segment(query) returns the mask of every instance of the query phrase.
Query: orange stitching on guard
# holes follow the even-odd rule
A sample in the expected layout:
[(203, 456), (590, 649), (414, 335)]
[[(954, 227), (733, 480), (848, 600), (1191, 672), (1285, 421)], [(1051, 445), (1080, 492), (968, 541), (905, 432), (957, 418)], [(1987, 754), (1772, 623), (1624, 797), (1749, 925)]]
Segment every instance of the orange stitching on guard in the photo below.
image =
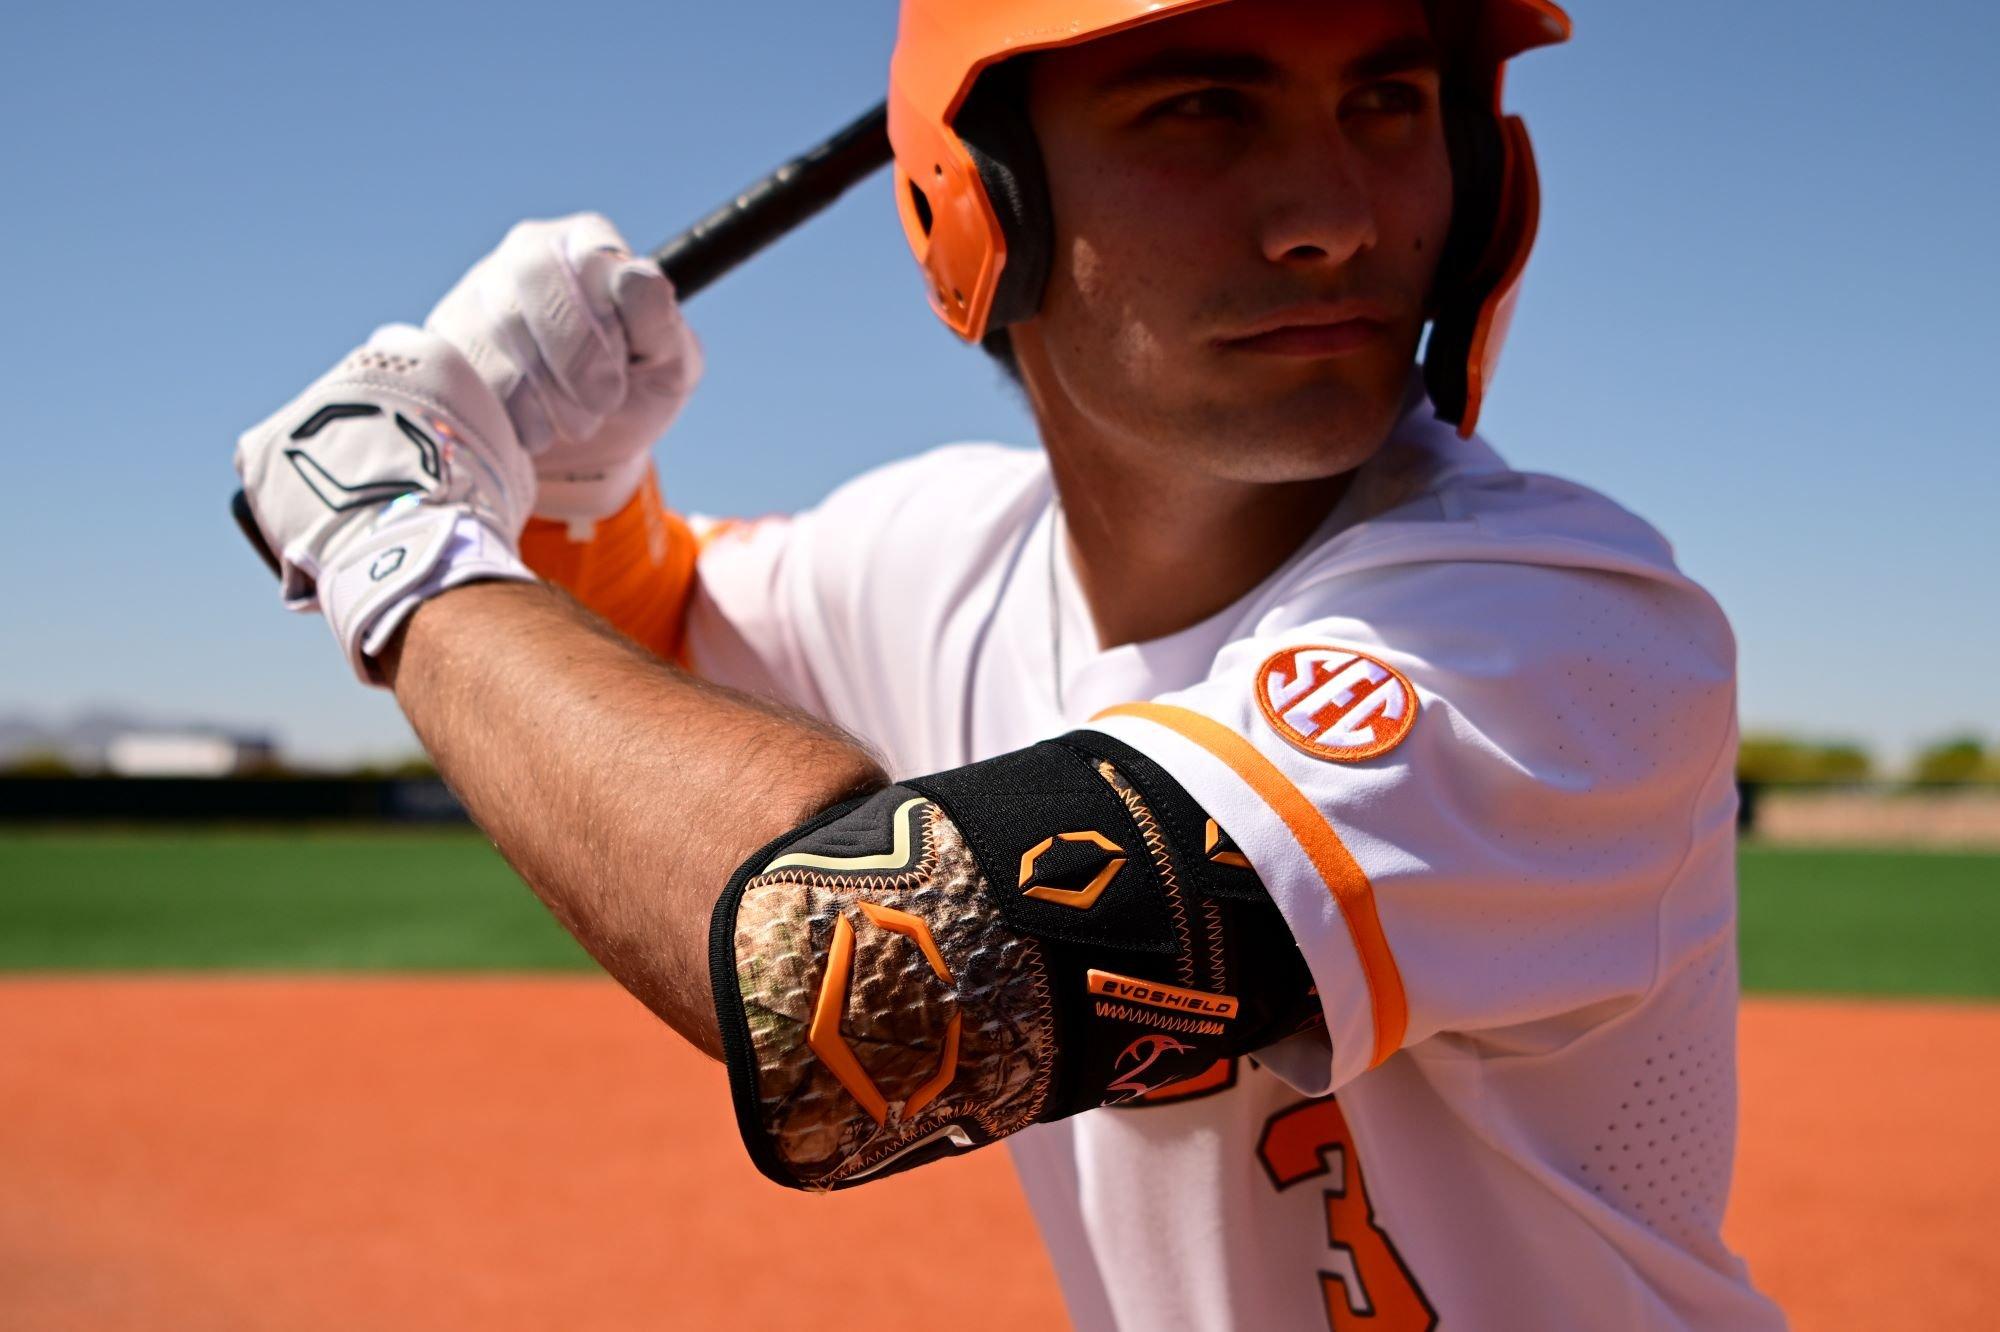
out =
[[(872, 891), (883, 892), (916, 888), (929, 883), (936, 873), (939, 859), (938, 839), (931, 822), (943, 816), (933, 803), (921, 811), (925, 833), (923, 850), (912, 869), (893, 875), (869, 878), (868, 885)], [(839, 891), (851, 891), (853, 881), (842, 875), (792, 865), (752, 878), (749, 883), (754, 886), (776, 882), (803, 885)]]
[(1211, 984), (1218, 993), (1225, 987), (1225, 960), (1226, 956), (1224, 922), (1220, 904), (1212, 899), (1203, 903), (1207, 937), (1209, 942), (1209, 957)]
[(1401, 672), (1372, 656), (1354, 650), (1323, 645), (1301, 645), (1272, 654), (1258, 670), (1253, 689), (1261, 711), (1272, 728), (1291, 745), (1316, 758), (1345, 763), (1363, 762), (1390, 752), (1406, 738), (1417, 719), (1420, 703), (1415, 687)]
[(1211, 1020), (1151, 1012), (1106, 1000), (1097, 1000), (1094, 1005), (1097, 1016), (1168, 1031), (1212, 1037), (1222, 1035), (1226, 1029), (1223, 1023)]
[(1149, 703), (1131, 703), (1107, 709), (1096, 718), (1126, 715), (1149, 721), (1173, 731), (1210, 752), (1232, 770), (1268, 806), (1292, 834), (1340, 908), (1362, 966), (1373, 1013), (1374, 1040), (1371, 1067), (1381, 1064), (1400, 1048), (1408, 1023), (1407, 998), (1400, 972), (1379, 920), (1371, 883), (1325, 817), (1274, 764), (1244, 738), (1211, 718), (1183, 707)]
[[(1196, 983), (1190, 929), (1179, 881), (1158, 823), (1138, 793), (1109, 762), (1100, 762), (1096, 770), (1119, 797), (1139, 827), (1150, 856), (1167, 890), (1171, 919), (1180, 944), (1177, 969), (1184, 983), (1191, 988)], [(1210, 961), (1219, 976), (1219, 955), (1212, 952)]]

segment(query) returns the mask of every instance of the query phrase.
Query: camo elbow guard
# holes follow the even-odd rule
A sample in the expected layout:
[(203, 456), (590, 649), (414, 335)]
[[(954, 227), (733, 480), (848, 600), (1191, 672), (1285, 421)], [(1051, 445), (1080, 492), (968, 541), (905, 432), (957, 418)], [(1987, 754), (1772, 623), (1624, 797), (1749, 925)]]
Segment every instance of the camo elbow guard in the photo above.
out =
[(711, 973), (739, 1127), (756, 1165), (778, 1183), (811, 1190), (847, 1187), (1101, 1105), (1131, 1104), (1289, 1035), (1318, 1018), (1317, 995), (1285, 924), (1241, 852), (1157, 764), (1107, 736), (1083, 730), (1011, 755), (893, 787), (838, 807), (765, 848), (738, 871), (717, 905), (711, 928)]

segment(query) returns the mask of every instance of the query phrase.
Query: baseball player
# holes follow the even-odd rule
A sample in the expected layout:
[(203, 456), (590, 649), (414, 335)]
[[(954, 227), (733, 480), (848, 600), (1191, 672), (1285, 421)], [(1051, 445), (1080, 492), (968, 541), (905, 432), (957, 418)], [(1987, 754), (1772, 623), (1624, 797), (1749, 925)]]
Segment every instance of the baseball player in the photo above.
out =
[[(791, 1188), (845, 1189), (1005, 1138), (1082, 1329), (1772, 1329), (1783, 1321), (1719, 1238), (1734, 1143), (1734, 647), (1724, 616), (1645, 523), (1584, 487), (1514, 471), (1473, 431), (1536, 228), (1538, 189), (1526, 128), (1500, 109), (1504, 63), (1570, 31), (1549, 0), (905, 0), (889, 90), (897, 202), (939, 318), (1006, 364), (1034, 410), (1041, 450), (954, 445), (858, 478), (803, 515), (745, 525), (681, 518), (663, 500), (649, 454), (697, 382), (702, 362), (669, 283), (594, 215), (520, 225), (417, 326), (390, 325), (240, 441), (236, 463), (293, 607), (322, 611), (360, 679), (391, 688), (443, 772), (521, 875), (604, 967), (689, 1041), (726, 1062), (742, 1138), (759, 1170)], [(916, 1217), (893, 1262), (964, 1266), (982, 1255), (930, 1251)]]

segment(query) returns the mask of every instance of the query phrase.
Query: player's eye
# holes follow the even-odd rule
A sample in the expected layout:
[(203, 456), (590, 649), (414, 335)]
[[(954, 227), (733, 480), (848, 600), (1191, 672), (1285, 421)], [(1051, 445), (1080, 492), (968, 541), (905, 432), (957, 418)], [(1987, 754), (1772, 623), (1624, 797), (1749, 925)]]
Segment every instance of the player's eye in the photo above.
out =
[(1429, 106), (1430, 92), (1426, 87), (1404, 81), (1386, 81), (1367, 86), (1351, 95), (1347, 103), (1349, 109), (1360, 114), (1373, 115), (1419, 115)]
[(1248, 119), (1250, 110), (1249, 99), (1238, 89), (1214, 87), (1180, 94), (1156, 103), (1147, 109), (1142, 118), (1144, 122), (1167, 121), (1189, 123), (1209, 123), (1240, 124)]

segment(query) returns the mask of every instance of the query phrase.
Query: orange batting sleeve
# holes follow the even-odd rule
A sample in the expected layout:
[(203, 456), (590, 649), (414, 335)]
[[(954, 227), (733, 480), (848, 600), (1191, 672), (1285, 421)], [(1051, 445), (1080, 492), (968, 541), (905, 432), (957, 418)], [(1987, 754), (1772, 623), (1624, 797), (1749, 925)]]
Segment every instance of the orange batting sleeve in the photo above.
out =
[(694, 586), (698, 541), (684, 519), (667, 509), (651, 469), (633, 499), (613, 516), (599, 521), (588, 541), (574, 541), (567, 523), (533, 517), (522, 535), (521, 552), (524, 562), (539, 576), (562, 587), (628, 637), (663, 658), (680, 660), (687, 608)]

